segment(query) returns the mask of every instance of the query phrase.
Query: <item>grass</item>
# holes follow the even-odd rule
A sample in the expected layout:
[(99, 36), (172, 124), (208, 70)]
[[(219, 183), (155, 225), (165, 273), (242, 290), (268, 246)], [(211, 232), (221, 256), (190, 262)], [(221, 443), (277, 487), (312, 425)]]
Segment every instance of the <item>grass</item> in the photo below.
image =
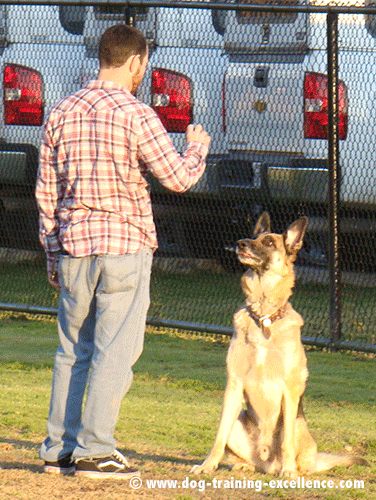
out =
[[(200, 267), (190, 266), (184, 261), (170, 259), (167, 266), (159, 265), (164, 259), (157, 259), (152, 276), (150, 317), (230, 327), (233, 313), (243, 300), (239, 284), (240, 274), (229, 275), (210, 265)], [(22, 304), (46, 307), (57, 307), (58, 293), (47, 283), (44, 254), (36, 254), (32, 260), (26, 258), (17, 262), (10, 260), (0, 261), (0, 302)], [(367, 344), (376, 344), (376, 296), (374, 287), (357, 286), (349, 284), (342, 284), (342, 332), (344, 340)], [(329, 289), (328, 285), (315, 282), (313, 276), (311, 281), (297, 280), (292, 302), (294, 306), (304, 318), (305, 324), (302, 334), (307, 337), (316, 338), (328, 338), (330, 334)]]
[[(273, 498), (294, 499), (339, 499), (347, 500), (376, 498), (376, 432), (374, 421), (376, 406), (376, 380), (374, 376), (374, 360), (371, 356), (327, 352), (311, 349), (307, 352), (310, 375), (305, 401), (305, 410), (309, 425), (321, 451), (358, 453), (370, 462), (370, 467), (354, 466), (348, 469), (340, 467), (311, 477), (321, 481), (332, 480), (338, 488), (310, 489), (272, 488), (267, 485), (274, 478), (242, 471), (234, 472), (229, 469), (224, 460), (214, 476), (194, 477), (188, 472), (194, 463), (200, 463), (211, 448), (219, 419), (225, 382), (225, 362), (228, 340), (204, 335), (193, 336), (177, 331), (148, 329), (144, 352), (135, 367), (134, 382), (122, 405), (116, 435), (119, 447), (141, 468), (144, 487), (134, 491), (126, 484), (57, 477), (41, 474), (41, 464), (37, 456), (38, 447), (45, 436), (54, 351), (56, 347), (56, 324), (52, 321), (35, 320), (3, 313), (0, 320), (0, 464), (1, 500), (17, 498), (28, 500), (43, 498), (50, 500), (63, 498), (67, 500), (110, 498), (116, 500), (127, 498), (162, 500), (166, 499), (189, 500), (198, 498), (235, 499), (253, 498), (257, 500)], [(263, 485), (262, 491), (208, 487), (207, 483), (213, 484), (213, 478), (231, 486), (231, 479), (241, 481), (245, 478)], [(181, 488), (148, 488), (146, 481), (169, 479), (178, 481)], [(338, 481), (353, 481), (364, 480), (364, 488), (341, 489)], [(189, 487), (182, 489), (184, 479)], [(199, 492), (199, 485), (206, 488)]]
[(32, 305), (36, 305), (46, 307), (56, 307), (58, 295), (54, 288), (49, 285), (46, 275), (46, 266), (44, 254), (38, 254), (32, 259), (24, 259), (20, 261), (12, 261), (12, 256), (18, 255), (15, 252), (8, 260), (4, 261), (0, 260), (0, 273), (1, 277), (0, 284), (0, 302)]

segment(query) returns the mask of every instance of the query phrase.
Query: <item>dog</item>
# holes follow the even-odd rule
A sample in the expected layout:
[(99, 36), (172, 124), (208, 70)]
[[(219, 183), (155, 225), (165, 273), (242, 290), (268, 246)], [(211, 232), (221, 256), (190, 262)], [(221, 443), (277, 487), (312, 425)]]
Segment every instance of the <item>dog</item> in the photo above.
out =
[(337, 465), (366, 464), (365, 460), (349, 455), (337, 455), (318, 453), (316, 444), (308, 429), (303, 410), (302, 400), (308, 376), (307, 361), (301, 338), (302, 318), (288, 302), (295, 284), (294, 262), (302, 244), (307, 225), (307, 217), (302, 217), (291, 224), (283, 234), (271, 233), (269, 213), (264, 212), (255, 224), (254, 239), (239, 240), (236, 251), (238, 259), (249, 268), (241, 278), (241, 286), (246, 298), (245, 303), (234, 315), (234, 330), (227, 356), (227, 381), (218, 431), (211, 452), (201, 465), (195, 465), (191, 473), (210, 473), (216, 470), (225, 451), (234, 468), (248, 468), (254, 471), (293, 478), (315, 472), (325, 471)]

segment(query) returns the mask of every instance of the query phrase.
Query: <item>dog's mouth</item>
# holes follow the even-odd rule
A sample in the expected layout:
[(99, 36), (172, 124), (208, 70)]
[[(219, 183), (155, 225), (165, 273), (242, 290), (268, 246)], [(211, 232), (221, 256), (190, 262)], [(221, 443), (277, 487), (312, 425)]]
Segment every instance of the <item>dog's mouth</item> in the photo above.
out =
[(237, 256), (240, 262), (246, 265), (260, 265), (263, 263), (263, 259), (262, 259), (257, 255), (249, 251), (250, 250), (246, 251), (243, 247), (242, 249), (238, 246), (236, 249)]
[(246, 239), (244, 240), (239, 240), (237, 243), (236, 250), (237, 256), (240, 262), (245, 265), (252, 268), (258, 268), (262, 267), (265, 263), (265, 254), (257, 248), (256, 249), (254, 243), (253, 245), (253, 240)]

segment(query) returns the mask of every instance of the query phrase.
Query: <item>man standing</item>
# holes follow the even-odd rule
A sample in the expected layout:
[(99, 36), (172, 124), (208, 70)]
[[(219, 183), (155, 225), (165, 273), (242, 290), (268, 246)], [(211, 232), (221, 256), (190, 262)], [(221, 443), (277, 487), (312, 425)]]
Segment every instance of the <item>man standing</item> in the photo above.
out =
[[(151, 108), (137, 100), (133, 95), (143, 78), (148, 60), (148, 47), (144, 37), (137, 29), (117, 24), (104, 32), (99, 43), (100, 72), (98, 78), (73, 95), (62, 100), (51, 111), (45, 124), (41, 147), (36, 193), (40, 216), (40, 238), (47, 255), (47, 270), (50, 283), (60, 290), (58, 325), (60, 343), (55, 359), (47, 437), (39, 452), (46, 472), (67, 474), (74, 471), (81, 476), (126, 478), (139, 474), (116, 448), (114, 432), (122, 399), (130, 387), (133, 375), (132, 367), (142, 352), (146, 317), (149, 304), (149, 286), (152, 256), (157, 244), (146, 175), (149, 170), (168, 190), (184, 192), (196, 183), (204, 172), (210, 138), (200, 125), (188, 127), (186, 135), (187, 142), (184, 154), (178, 155), (158, 117)], [(87, 386), (87, 398), (83, 409), (83, 397)]]

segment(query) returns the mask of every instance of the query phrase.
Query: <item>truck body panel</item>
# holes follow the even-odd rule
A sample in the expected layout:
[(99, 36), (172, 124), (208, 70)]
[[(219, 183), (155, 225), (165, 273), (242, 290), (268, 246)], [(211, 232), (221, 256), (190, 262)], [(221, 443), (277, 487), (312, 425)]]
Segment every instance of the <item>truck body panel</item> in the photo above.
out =
[[(189, 102), (181, 89), (175, 92), (181, 100), (173, 111), (178, 113), (182, 102), (189, 105), (193, 122), (202, 124), (212, 137), (206, 172), (198, 184), (178, 200), (151, 178), (156, 218), (165, 235), (174, 233), (184, 241), (198, 237), (187, 225), (202, 226), (201, 236), (208, 231), (209, 220), (214, 231), (226, 233), (220, 245), (229, 245), (232, 238), (243, 235), (261, 209), (276, 206), (294, 212), (312, 210), (311, 229), (325, 227), (326, 222), (315, 215), (326, 216), (328, 191), (327, 142), (325, 135), (325, 107), (327, 99), (327, 65), (326, 14), (229, 11), (150, 7), (133, 9), (131, 18), (149, 41), (149, 65), (137, 96), (162, 114), (172, 108), (175, 96), (168, 90), (156, 90), (154, 79), (156, 70), (165, 77), (183, 81), (189, 88)], [(58, 100), (76, 90), (98, 74), (97, 49), (100, 35), (108, 26), (124, 21), (125, 9), (116, 5), (96, 6), (0, 6), (0, 56), (3, 69), (10, 63), (42, 74), (44, 117)], [(376, 205), (376, 185), (368, 179), (365, 170), (374, 164), (376, 154), (372, 142), (375, 134), (376, 112), (374, 104), (376, 85), (373, 80), (364, 78), (364, 70), (371, 75), (376, 73), (376, 15), (340, 14), (339, 19), (339, 70), (343, 135), (340, 141), (341, 207), (374, 212)], [(4, 121), (6, 102), (3, 98), (0, 105), (0, 186), (31, 185), (35, 176), (41, 127), (27, 125), (6, 125)], [(356, 214), (340, 222), (348, 231), (368, 230)], [(176, 147), (181, 151), (185, 143), (184, 133), (173, 125), (169, 131)], [(213, 244), (202, 238), (193, 249), (195, 253)], [(17, 91), (12, 88), (3, 94), (13, 99)], [(188, 118), (181, 113), (174, 123)]]

